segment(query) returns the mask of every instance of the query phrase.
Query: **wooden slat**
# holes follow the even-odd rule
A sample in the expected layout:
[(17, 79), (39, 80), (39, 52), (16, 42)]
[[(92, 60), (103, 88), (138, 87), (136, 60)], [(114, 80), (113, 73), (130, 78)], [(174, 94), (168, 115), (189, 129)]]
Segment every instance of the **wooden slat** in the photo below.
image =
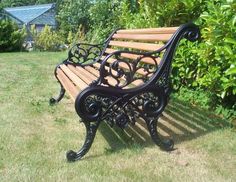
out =
[(81, 79), (88, 85), (89, 84), (93, 81), (96, 80), (96, 77), (82, 68), (78, 66), (76, 67), (75, 67), (72, 65), (68, 65), (68, 68)]
[(161, 28), (154, 28), (138, 29), (130, 29), (122, 30), (118, 30), (117, 33), (122, 34), (128, 34), (126, 33), (133, 34), (172, 34), (179, 28), (177, 27), (165, 27)]
[(94, 63), (93, 66), (99, 70), (100, 68), (100, 64), (98, 63)]
[(79, 91), (73, 83), (69, 79), (64, 73), (61, 69), (57, 69), (57, 76), (63, 86), (70, 96), (73, 101), (75, 101), (75, 99)]
[(144, 43), (132, 42), (116, 41), (111, 41), (110, 40), (109, 45), (114, 46), (128, 48), (138, 49), (139, 50), (154, 51), (162, 47), (163, 45), (164, 44), (160, 44)]
[(64, 65), (60, 65), (60, 67), (67, 76), (72, 80), (74, 84), (78, 86), (80, 89), (81, 90), (85, 89), (88, 85), (75, 74), (66, 66)]
[(165, 42), (169, 40), (173, 34), (114, 34), (112, 38), (116, 39), (131, 40), (138, 40), (147, 41), (151, 41), (155, 42), (156, 41), (165, 41)]
[[(140, 56), (141, 55), (126, 53), (121, 53), (121, 57), (123, 57), (135, 60), (139, 58)], [(144, 58), (140, 61), (148, 64), (150, 64), (154, 65), (155, 64), (153, 59), (151, 58), (145, 57), (147, 58)], [(105, 53), (109, 54), (114, 52), (117, 51), (117, 50), (109, 48), (108, 47), (105, 51)], [(161, 60), (162, 59), (158, 58), (156, 59), (157, 63), (158, 64), (159, 64)]]
[(92, 74), (96, 76), (97, 77), (101, 76), (100, 75), (99, 71), (94, 68), (90, 66), (85, 66), (84, 68)]

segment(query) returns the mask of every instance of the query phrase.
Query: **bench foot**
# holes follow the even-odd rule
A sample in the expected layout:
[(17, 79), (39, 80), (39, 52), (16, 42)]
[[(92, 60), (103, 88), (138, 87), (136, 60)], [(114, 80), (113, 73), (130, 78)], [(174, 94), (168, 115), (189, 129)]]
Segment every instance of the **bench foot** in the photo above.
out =
[(162, 149), (166, 151), (172, 151), (174, 148), (174, 141), (172, 139), (168, 139), (162, 140), (161, 139), (158, 134), (157, 129), (157, 120), (146, 120), (147, 126), (150, 133), (151, 137), (155, 144), (159, 146)]
[(98, 121), (96, 122), (82, 122), (85, 124), (86, 130), (86, 136), (85, 141), (81, 149), (77, 152), (73, 151), (74, 150), (70, 150), (66, 153), (66, 157), (68, 161), (69, 162), (73, 162), (79, 160), (88, 152), (91, 147), (96, 134), (96, 132), (100, 122)]
[(60, 92), (58, 96), (59, 97), (53, 98), (52, 97), (49, 101), (49, 104), (52, 105), (56, 104), (57, 103), (63, 98), (65, 94), (65, 90), (63, 86), (60, 84), (61, 86)]

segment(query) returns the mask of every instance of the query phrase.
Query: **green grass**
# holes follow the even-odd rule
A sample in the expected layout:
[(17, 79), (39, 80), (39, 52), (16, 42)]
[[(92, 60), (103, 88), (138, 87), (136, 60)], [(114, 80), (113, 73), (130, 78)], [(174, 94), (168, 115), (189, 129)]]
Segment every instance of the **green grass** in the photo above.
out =
[(59, 86), (54, 77), (53, 73), (55, 65), (66, 57), (66, 53), (8, 53), (0, 54), (0, 181), (109, 181), (208, 181), (236, 181), (236, 133), (231, 128), (224, 126), (225, 121), (209, 113), (174, 99), (169, 105), (159, 123), (159, 129), (163, 136), (172, 136), (176, 144), (176, 150), (172, 152), (164, 152), (154, 145), (142, 123), (123, 132), (117, 128), (111, 129), (106, 124), (102, 124), (98, 132), (92, 147), (87, 155), (80, 161), (73, 163), (68, 163), (65, 158), (66, 151), (70, 149), (77, 149), (83, 144), (85, 132), (84, 128), (74, 110), (73, 102), (68, 97), (64, 98), (60, 104), (52, 107), (48, 105), (48, 99), (59, 92)]

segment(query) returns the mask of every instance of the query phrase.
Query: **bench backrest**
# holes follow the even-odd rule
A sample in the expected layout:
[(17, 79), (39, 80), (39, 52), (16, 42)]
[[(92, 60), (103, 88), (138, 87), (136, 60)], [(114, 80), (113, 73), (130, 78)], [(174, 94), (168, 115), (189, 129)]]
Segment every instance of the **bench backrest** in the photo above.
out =
[(105, 67), (108, 73), (105, 79), (106, 79), (107, 85), (117, 87), (126, 88), (130, 88), (135, 87), (143, 84), (153, 76), (158, 69), (163, 54), (156, 51), (162, 48), (171, 38), (178, 28), (179, 27), (170, 27), (166, 28), (153, 28), (141, 29), (119, 30), (112, 34), (108, 44), (102, 57), (102, 60), (106, 58), (109, 54), (114, 53), (118, 51), (123, 51), (119, 54), (115, 54), (107, 59)]

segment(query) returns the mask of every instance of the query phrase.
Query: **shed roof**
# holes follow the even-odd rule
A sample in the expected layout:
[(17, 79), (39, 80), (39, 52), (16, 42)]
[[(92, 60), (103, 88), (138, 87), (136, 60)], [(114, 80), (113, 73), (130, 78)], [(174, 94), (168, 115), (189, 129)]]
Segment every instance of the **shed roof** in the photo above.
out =
[(5, 11), (9, 14), (21, 21), (22, 21), (22, 23), (26, 24), (30, 22), (44, 13), (51, 9), (55, 7), (55, 4), (53, 3), (49, 4), (36, 5), (28, 6), (24, 6), (9, 8), (4, 8)]

